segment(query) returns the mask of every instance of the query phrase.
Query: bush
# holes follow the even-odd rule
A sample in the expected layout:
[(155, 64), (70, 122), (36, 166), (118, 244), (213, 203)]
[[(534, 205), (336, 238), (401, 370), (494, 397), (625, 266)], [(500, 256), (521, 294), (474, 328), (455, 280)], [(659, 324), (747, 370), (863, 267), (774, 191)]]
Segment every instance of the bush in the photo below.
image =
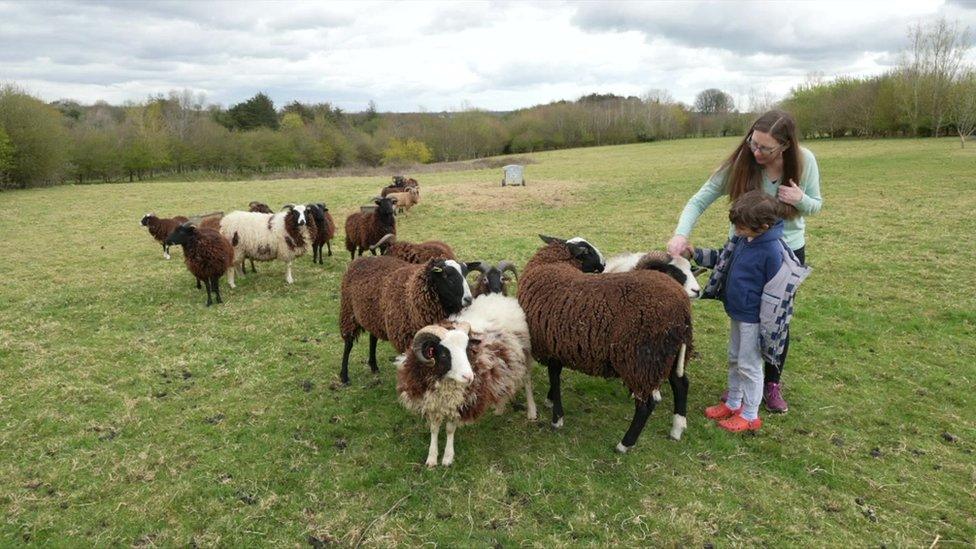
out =
[(56, 109), (10, 85), (0, 87), (0, 127), (3, 127), (12, 145), (13, 153), (4, 179), (0, 184), (8, 188), (23, 188), (51, 184), (58, 182), (65, 166), (66, 154), (65, 146), (66, 142), (61, 113)]
[(403, 140), (395, 139), (391, 141), (383, 153), (382, 162), (384, 165), (395, 164), (418, 163), (429, 163), (433, 158), (433, 153), (423, 142), (413, 139), (409, 139)]

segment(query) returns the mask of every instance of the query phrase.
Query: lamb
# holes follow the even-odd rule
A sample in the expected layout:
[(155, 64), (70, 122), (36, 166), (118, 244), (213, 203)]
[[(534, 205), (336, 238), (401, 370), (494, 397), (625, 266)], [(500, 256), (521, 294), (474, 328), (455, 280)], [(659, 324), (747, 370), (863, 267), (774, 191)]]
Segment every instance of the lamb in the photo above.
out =
[(370, 250), (375, 256), (377, 249), (380, 254), (397, 258), (410, 263), (424, 263), (430, 259), (457, 259), (453, 249), (446, 243), (434, 240), (417, 243), (412, 243), (405, 241), (398, 241), (395, 234), (387, 234), (375, 244), (370, 246)]
[(316, 203), (309, 206), (311, 214), (314, 219), (317, 230), (314, 236), (312, 245), (313, 255), (313, 263), (317, 261), (319, 264), (323, 264), (322, 255), (322, 248), (325, 244), (328, 248), (328, 255), (332, 257), (331, 242), (335, 235), (336, 227), (335, 222), (325, 203)]
[(233, 265), (234, 255), (234, 249), (228, 241), (217, 231), (213, 229), (198, 227), (191, 223), (184, 223), (176, 228), (166, 240), (166, 244), (179, 244), (183, 248), (185, 264), (190, 272), (196, 277), (198, 289), (201, 280), (205, 283), (207, 294), (207, 307), (212, 305), (211, 291), (216, 294), (216, 303), (222, 303), (219, 286), (219, 278)]
[(165, 242), (172, 232), (183, 223), (187, 222), (189, 218), (182, 216), (175, 216), (172, 218), (158, 218), (155, 213), (147, 213), (141, 220), (141, 225), (147, 227), (151, 235), (156, 240), (162, 244), (164, 258), (168, 260), (171, 258), (169, 251), (169, 246)]
[(517, 270), (513, 262), (503, 260), (496, 266), (482, 261), (466, 263), (470, 271), (476, 271), (481, 273), (475, 286), (472, 290), (472, 293), (475, 298), (482, 295), (495, 293), (507, 296), (508, 292), (507, 284), (512, 279), (503, 273), (510, 271), (517, 281)]
[(605, 274), (587, 274), (602, 271), (603, 261), (598, 252), (583, 239), (565, 240), (542, 236), (546, 245), (533, 256), (524, 269), (518, 290), (518, 301), (526, 313), (534, 358), (548, 368), (550, 382), (549, 397), (553, 404), (553, 428), (564, 425), (560, 389), (560, 374), (564, 366), (590, 375), (610, 378), (619, 376), (635, 398), (635, 413), (629, 428), (616, 449), (624, 453), (634, 446), (651, 412), (660, 398), (659, 387), (667, 378), (674, 393), (674, 415), (671, 437), (678, 440), (686, 427), (688, 382), (684, 373), (685, 357), (693, 352), (690, 300), (684, 289), (663, 272), (644, 270)]
[(394, 214), (394, 202), (388, 198), (377, 197), (373, 200), (377, 208), (371, 213), (356, 212), (349, 215), (345, 223), (345, 241), (346, 249), (351, 253), (351, 259), (355, 259), (357, 250), (360, 257), (363, 252), (387, 234), (396, 234), (396, 224)]
[(278, 259), (286, 263), (286, 281), (289, 285), (294, 282), (291, 269), (291, 265), (295, 258), (305, 253), (317, 229), (311, 216), (306, 215), (307, 209), (305, 205), (293, 205), (289, 204), (276, 214), (236, 211), (224, 216), (220, 225), (220, 233), (234, 245), (235, 257), (234, 268), (228, 271), (228, 285), (236, 289), (234, 271), (242, 266), (245, 257), (262, 261)]
[(638, 270), (655, 270), (665, 273), (682, 285), (689, 297), (693, 299), (699, 297), (701, 293), (700, 285), (695, 277), (703, 269), (693, 269), (689, 260), (680, 256), (673, 256), (661, 251), (653, 251), (645, 254), (639, 253), (623, 253), (610, 258), (606, 263), (605, 273), (617, 273)]
[(431, 467), (437, 466), (439, 425), (446, 423), (447, 440), (441, 464), (447, 467), (454, 461), (454, 434), (457, 424), (473, 423), (489, 408), (501, 409), (515, 394), (527, 377), (528, 357), (515, 334), (502, 330), (474, 331), (467, 322), (456, 321), (423, 327), (413, 338), (412, 350), (397, 367), (397, 391), (400, 401), (409, 410), (419, 414), (429, 423), (431, 435), (426, 466)]
[(342, 279), (339, 322), (340, 332), (345, 344), (340, 375), (343, 384), (349, 384), (348, 361), (353, 343), (364, 329), (370, 334), (369, 366), (374, 373), (378, 372), (376, 360), (376, 344), (379, 339), (390, 341), (398, 353), (404, 353), (409, 347), (414, 334), (422, 327), (442, 320), (471, 304), (471, 293), (465, 277), (464, 267), (455, 260), (432, 259), (423, 264), (412, 264), (393, 257), (381, 256), (355, 259), (349, 266)]
[(418, 203), (420, 200), (419, 188), (411, 187), (402, 192), (396, 192), (388, 193), (386, 197), (394, 200), (396, 207), (398, 213), (404, 213)]

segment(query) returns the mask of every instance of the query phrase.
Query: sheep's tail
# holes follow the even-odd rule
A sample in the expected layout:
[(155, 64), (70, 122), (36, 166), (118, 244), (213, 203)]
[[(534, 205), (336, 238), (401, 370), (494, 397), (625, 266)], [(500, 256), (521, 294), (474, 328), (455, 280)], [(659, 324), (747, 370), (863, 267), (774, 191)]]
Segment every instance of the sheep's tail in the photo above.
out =
[(686, 348), (686, 344), (682, 342), (679, 352), (676, 366), (677, 370), (677, 377), (683, 377), (684, 375), (685, 364)]

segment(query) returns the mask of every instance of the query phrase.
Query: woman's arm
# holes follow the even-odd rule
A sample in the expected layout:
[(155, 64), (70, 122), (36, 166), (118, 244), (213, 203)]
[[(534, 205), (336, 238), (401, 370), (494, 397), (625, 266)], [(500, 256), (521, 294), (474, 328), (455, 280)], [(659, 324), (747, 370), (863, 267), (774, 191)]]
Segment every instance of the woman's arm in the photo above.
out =
[(674, 234), (667, 244), (668, 254), (688, 256), (693, 252), (689, 238), (692, 230), (697, 221), (702, 214), (716, 199), (724, 194), (724, 176), (726, 172), (722, 171), (712, 175), (686, 204), (681, 214)]
[(820, 181), (818, 164), (812, 152), (804, 149), (804, 168), (798, 185), (792, 180), (786, 185), (781, 185), (777, 192), (778, 199), (795, 206), (801, 215), (808, 216), (818, 213), (822, 207), (822, 198), (820, 192)]

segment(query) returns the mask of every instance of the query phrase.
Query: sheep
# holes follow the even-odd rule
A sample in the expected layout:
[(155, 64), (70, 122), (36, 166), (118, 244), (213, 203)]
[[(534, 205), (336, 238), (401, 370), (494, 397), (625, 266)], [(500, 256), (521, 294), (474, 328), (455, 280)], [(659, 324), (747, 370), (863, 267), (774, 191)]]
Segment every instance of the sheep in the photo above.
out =
[(412, 352), (407, 353), (397, 369), (397, 391), (400, 401), (408, 410), (420, 414), (429, 424), (431, 436), (426, 465), (431, 468), (437, 466), (439, 425), (446, 423), (447, 440), (441, 464), (447, 467), (454, 461), (454, 434), (457, 424), (468, 424), (474, 422), (489, 408), (501, 409), (513, 397), (527, 377), (527, 356), (515, 335), (503, 330), (473, 331), (467, 322), (457, 321), (426, 326), (417, 332), (413, 339)]
[(219, 278), (232, 266), (234, 259), (234, 249), (228, 241), (217, 231), (210, 228), (198, 227), (188, 222), (179, 226), (167, 237), (166, 242), (171, 245), (178, 244), (182, 246), (184, 254), (184, 261), (189, 271), (196, 277), (198, 289), (201, 280), (205, 283), (207, 294), (207, 301), (206, 306), (212, 306), (211, 292), (215, 293), (217, 303), (222, 303), (219, 286)]
[(274, 214), (273, 210), (266, 204), (256, 201), (251, 201), (248, 206), (248, 211), (250, 212)]
[(565, 240), (540, 235), (546, 244), (530, 260), (523, 271), (517, 294), (518, 300), (527, 316), (534, 359), (548, 367), (550, 383), (548, 396), (553, 405), (552, 426), (557, 429), (564, 424), (560, 390), (560, 374), (564, 366), (593, 376), (620, 377), (635, 398), (635, 413), (629, 428), (616, 449), (622, 453), (634, 446), (653, 408), (660, 399), (659, 385), (667, 378), (674, 393), (674, 415), (671, 437), (678, 440), (686, 427), (688, 382), (684, 372), (685, 356), (693, 352), (690, 300), (684, 289), (662, 272), (639, 270), (623, 273), (595, 274), (603, 270), (602, 256), (587, 241), (577, 238)]
[(645, 254), (639, 253), (624, 253), (611, 257), (607, 262), (604, 272), (609, 273), (629, 272), (635, 270), (654, 270), (662, 272), (668, 275), (683, 286), (688, 296), (693, 299), (699, 297), (701, 293), (700, 285), (695, 277), (703, 269), (693, 269), (689, 260), (680, 256), (673, 256), (661, 251), (653, 251)]
[(508, 292), (507, 284), (512, 279), (503, 273), (510, 271), (517, 281), (518, 274), (514, 263), (503, 259), (497, 266), (481, 261), (467, 263), (470, 272), (476, 271), (481, 273), (476, 284), (472, 289), (472, 293), (475, 298), (481, 295), (495, 293), (507, 296)]
[(325, 244), (328, 248), (328, 255), (332, 257), (331, 242), (335, 235), (336, 227), (335, 222), (325, 203), (317, 203), (309, 205), (310, 212), (315, 221), (317, 230), (314, 236), (312, 245), (313, 255), (313, 263), (317, 262), (323, 265), (322, 254), (322, 248)]
[(279, 213), (271, 214), (237, 211), (230, 213), (222, 218), (220, 226), (220, 233), (231, 242), (235, 251), (235, 267), (228, 271), (228, 285), (236, 289), (234, 271), (242, 266), (245, 257), (262, 261), (278, 259), (286, 263), (286, 281), (289, 285), (294, 282), (291, 269), (291, 265), (295, 258), (303, 255), (310, 244), (317, 229), (311, 216), (306, 216), (307, 206), (287, 204)]
[(453, 249), (446, 243), (434, 240), (417, 243), (396, 240), (396, 234), (387, 234), (377, 242), (369, 247), (374, 256), (378, 250), (380, 255), (385, 255), (397, 258), (410, 263), (424, 263), (430, 259), (457, 259)]
[(414, 178), (405, 178), (402, 176), (393, 176), (393, 184), (392, 184), (381, 189), (381, 196), (385, 197), (392, 193), (401, 192), (409, 188), (417, 188), (419, 192), (419, 184)]
[(352, 346), (359, 334), (365, 330), (370, 336), (369, 366), (374, 373), (378, 372), (376, 360), (376, 344), (379, 339), (388, 340), (400, 354), (409, 348), (414, 333), (424, 326), (444, 319), (472, 303), (471, 293), (465, 277), (464, 267), (455, 260), (432, 259), (423, 264), (412, 264), (390, 256), (357, 258), (350, 264), (342, 278), (339, 322), (340, 334), (345, 344), (340, 375), (342, 383), (349, 384), (348, 361)]
[(168, 261), (171, 257), (169, 251), (169, 246), (165, 242), (172, 232), (183, 223), (187, 222), (189, 218), (182, 216), (175, 216), (172, 218), (158, 218), (155, 213), (147, 213), (141, 220), (140, 225), (148, 228), (149, 232), (153, 238), (162, 244), (164, 258)]
[(396, 234), (396, 225), (394, 213), (394, 202), (388, 198), (377, 197), (373, 200), (377, 207), (371, 213), (357, 212), (350, 214), (347, 218), (345, 224), (345, 243), (347, 251), (351, 253), (351, 259), (355, 259), (357, 250), (361, 257), (363, 252), (387, 234)]
[(411, 187), (402, 192), (395, 192), (387, 194), (386, 197), (394, 200), (396, 207), (398, 213), (404, 213), (417, 204), (420, 200), (419, 188)]

